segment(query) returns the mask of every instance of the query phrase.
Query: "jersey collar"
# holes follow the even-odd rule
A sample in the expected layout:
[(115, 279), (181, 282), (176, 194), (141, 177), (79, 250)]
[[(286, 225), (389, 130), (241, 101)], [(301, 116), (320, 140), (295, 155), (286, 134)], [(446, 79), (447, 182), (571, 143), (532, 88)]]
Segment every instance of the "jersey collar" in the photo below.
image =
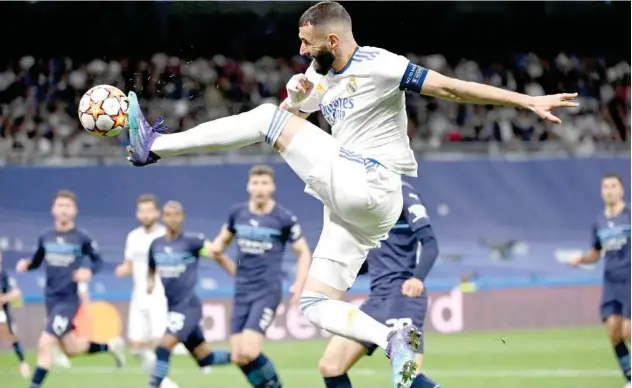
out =
[(358, 47), (357, 45), (354, 51), (347, 61), (343, 68), (338, 71), (335, 71), (333, 68), (330, 70), (331, 74), (336, 75), (338, 75), (344, 73), (350, 66), (353, 61), (354, 56), (355, 56), (359, 49), (359, 45)]

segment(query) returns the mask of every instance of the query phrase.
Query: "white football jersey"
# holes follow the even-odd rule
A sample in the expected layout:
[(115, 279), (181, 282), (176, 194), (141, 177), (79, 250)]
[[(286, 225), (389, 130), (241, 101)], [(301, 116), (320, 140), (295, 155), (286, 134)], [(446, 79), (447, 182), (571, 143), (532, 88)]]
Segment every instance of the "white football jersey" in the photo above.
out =
[(399, 174), (417, 177), (417, 163), (410, 147), (407, 131), (408, 123), (405, 106), (405, 92), (400, 87), (404, 82), (408, 73), (413, 71), (407, 58), (379, 48), (365, 46), (357, 48), (345, 67), (339, 72), (330, 71), (326, 76), (318, 75), (312, 66), (304, 73), (314, 85), (314, 89), (301, 104), (300, 110), (305, 113), (310, 113), (320, 110), (332, 129), (332, 135), (345, 148), (376, 160), (381, 164)]
[[(132, 261), (133, 293), (133, 298), (137, 299), (146, 297), (147, 293), (148, 260), (149, 250), (152, 243), (155, 239), (164, 235), (166, 231), (163, 225), (159, 225), (154, 231), (147, 233), (143, 227), (138, 227), (129, 232), (126, 242), (124, 259)], [(159, 277), (156, 275), (153, 295), (159, 297), (164, 297), (164, 289)]]

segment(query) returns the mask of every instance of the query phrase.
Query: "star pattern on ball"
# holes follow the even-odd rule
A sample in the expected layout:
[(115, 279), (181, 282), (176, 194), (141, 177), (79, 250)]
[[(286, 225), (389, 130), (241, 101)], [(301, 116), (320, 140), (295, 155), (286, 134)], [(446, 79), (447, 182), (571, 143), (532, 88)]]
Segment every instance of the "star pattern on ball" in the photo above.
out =
[(103, 109), (102, 108), (102, 102), (90, 102), (90, 107), (87, 112), (88, 114), (92, 115), (93, 119), (96, 121), (100, 115), (101, 115), (105, 113)]
[(127, 117), (122, 110), (119, 110), (118, 114), (117, 115), (113, 117), (114, 121), (114, 128), (119, 127), (124, 127), (126, 123)]

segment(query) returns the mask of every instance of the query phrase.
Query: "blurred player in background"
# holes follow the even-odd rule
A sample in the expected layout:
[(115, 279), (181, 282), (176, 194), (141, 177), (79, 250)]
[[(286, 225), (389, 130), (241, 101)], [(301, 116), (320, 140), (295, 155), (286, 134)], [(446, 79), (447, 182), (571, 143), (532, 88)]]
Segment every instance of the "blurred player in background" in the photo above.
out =
[(2, 253), (0, 250), (0, 336), (0, 340), (11, 344), (16, 355), (19, 361), (19, 369), (21, 374), (24, 378), (28, 378), (31, 372), (28, 364), (25, 359), (21, 345), (15, 333), (15, 325), (12, 320), (10, 308), (10, 303), (17, 301), (21, 298), (21, 292), (16, 281), (3, 270), (2, 259)]
[(195, 292), (198, 276), (199, 257), (213, 258), (225, 271), (234, 276), (235, 272), (235, 265), (232, 260), (223, 255), (212, 255), (210, 242), (205, 240), (203, 235), (192, 236), (184, 233), (182, 227), (184, 220), (184, 211), (180, 203), (170, 200), (163, 207), (163, 222), (166, 228), (165, 234), (155, 239), (151, 244), (148, 256), (147, 290), (150, 294), (154, 292), (156, 275), (161, 279), (168, 306), (168, 318), (166, 329), (156, 349), (156, 364), (149, 384), (149, 388), (158, 388), (168, 375), (171, 352), (181, 342), (202, 368), (214, 365), (230, 363), (230, 354), (225, 351), (211, 351), (205, 340), (200, 323), (202, 316), (201, 302)]
[[(79, 308), (75, 316), (73, 321), (76, 321), (78, 317), (82, 314), (89, 314), (89, 302), (90, 304), (89, 285), (84, 282), (79, 282), (77, 285), (77, 291), (79, 296), (80, 304)], [(62, 350), (59, 345), (60, 344), (55, 344), (53, 350), (53, 362), (54, 366), (60, 367), (66, 369), (71, 368), (72, 364), (69, 358)], [(77, 328), (75, 327), (74, 331), (78, 334), (77, 332)]]
[[(111, 352), (119, 365), (124, 363), (123, 344), (120, 339), (113, 340), (108, 344), (94, 343), (75, 335), (73, 320), (79, 308), (80, 302), (77, 284), (82, 282), (87, 284), (102, 265), (102, 260), (97, 250), (96, 242), (84, 232), (76, 228), (75, 223), (77, 212), (76, 196), (71, 191), (61, 191), (55, 196), (52, 207), (52, 214), (54, 221), (53, 229), (44, 233), (39, 237), (36, 251), (31, 259), (21, 259), (16, 266), (16, 272), (21, 273), (37, 269), (45, 260), (46, 283), (45, 287), (46, 325), (39, 339), (37, 365), (30, 388), (39, 388), (53, 363), (54, 345), (59, 344), (65, 353), (70, 356), (106, 352)], [(91, 263), (85, 263), (86, 256)]]
[[(312, 58), (312, 64), (305, 74), (297, 74), (287, 83), (288, 97), (280, 107), (265, 103), (251, 111), (201, 124), (190, 130), (174, 134), (161, 135), (165, 129), (162, 118), (151, 127), (143, 116), (135, 93), (129, 92), (130, 160), (136, 166), (151, 164), (163, 158), (189, 152), (229, 150), (264, 141), (273, 146), (307, 185), (307, 191), (324, 203), (324, 225), (303, 294), (302, 307), (305, 316), (315, 325), (335, 334), (376, 344), (385, 350), (392, 363), (392, 386), (410, 387), (417, 368), (415, 363), (420, 334), (412, 324), (395, 332), (341, 299), (351, 286), (368, 253), (396, 223), (402, 210), (401, 175), (417, 176), (417, 164), (407, 136), (407, 120), (404, 91), (408, 91), (464, 103), (511, 106), (526, 109), (553, 123), (561, 123), (550, 111), (560, 107), (575, 107), (575, 93), (533, 97), (481, 84), (450, 78), (412, 63), (407, 58), (379, 48), (358, 46), (353, 35), (351, 18), (343, 6), (335, 2), (321, 2), (309, 8), (299, 19), (300, 54)], [(319, 109), (332, 127), (331, 136), (303, 119)]]
[(235, 206), (228, 217), (228, 221), (222, 228), (213, 245), (214, 254), (222, 254), (235, 238), (237, 243), (238, 261), (233, 309), (231, 321), (231, 358), (241, 369), (253, 387), (258, 387), (267, 382), (270, 388), (280, 387), (280, 383), (272, 361), (262, 353), (265, 334), (273, 320), (277, 309), (282, 299), (283, 276), (282, 265), (286, 244), (290, 243), (298, 259), (295, 283), (291, 286), (292, 297), (291, 305), (298, 305), (311, 260), (311, 254), (296, 216), (278, 204), (272, 197), (275, 191), (274, 172), (269, 166), (254, 166), (249, 173), (247, 188), (250, 201)]
[(607, 174), (601, 180), (601, 195), (605, 206), (603, 211), (598, 215), (593, 230), (593, 248), (585, 254), (571, 260), (571, 265), (577, 265), (597, 262), (603, 254), (605, 263), (603, 291), (600, 309), (601, 317), (604, 322), (622, 371), (628, 383), (625, 387), (630, 387), (630, 353), (626, 342), (630, 343), (631, 293), (631, 279), (630, 230), (631, 220), (630, 207), (624, 202), (624, 183), (620, 176), (613, 174)]
[[(378, 247), (370, 251), (362, 270), (368, 270), (371, 282), (371, 291), (369, 297), (359, 308), (368, 315), (393, 329), (412, 324), (422, 330), (428, 304), (428, 300), (424, 283), (439, 254), (438, 245), (425, 208), (420, 199), (419, 195), (409, 183), (403, 182), (404, 207), (398, 221)], [(351, 383), (347, 373), (356, 362), (365, 355), (372, 355), (378, 345), (367, 343), (363, 343), (336, 336), (331, 339), (323, 356), (320, 361), (320, 369), (327, 388), (351, 388)], [(439, 385), (420, 372), (423, 359), (423, 337), (417, 353), (417, 376), (412, 386), (416, 388), (439, 388)], [(421, 255), (417, 255), (420, 243), (422, 247)]]
[[(140, 225), (128, 233), (125, 246), (124, 261), (114, 270), (118, 277), (133, 276), (133, 288), (128, 317), (128, 336), (132, 354), (139, 359), (142, 369), (149, 374), (153, 372), (155, 361), (155, 347), (157, 342), (164, 333), (167, 322), (167, 303), (161, 279), (154, 279), (154, 286), (152, 292), (148, 294), (148, 256), (151, 243), (157, 238), (165, 235), (165, 227), (159, 223), (160, 212), (158, 200), (154, 195), (145, 194), (138, 197), (136, 209), (136, 217)], [(165, 378), (162, 383), (161, 388), (177, 387), (170, 379)]]

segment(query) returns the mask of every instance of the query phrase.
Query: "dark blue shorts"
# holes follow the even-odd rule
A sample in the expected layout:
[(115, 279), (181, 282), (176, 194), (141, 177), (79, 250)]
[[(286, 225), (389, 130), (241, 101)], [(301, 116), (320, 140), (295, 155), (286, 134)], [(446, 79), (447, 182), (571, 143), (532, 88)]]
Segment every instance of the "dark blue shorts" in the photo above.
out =
[(47, 300), (45, 304), (46, 310), (46, 322), (45, 331), (48, 333), (60, 338), (64, 336), (75, 328), (73, 321), (78, 310), (79, 310), (80, 304), (78, 300), (65, 301)]
[(630, 296), (631, 288), (630, 281), (615, 282), (606, 280), (603, 285), (601, 306), (600, 307), (600, 312), (602, 320), (605, 321), (609, 316), (616, 315), (622, 316), (627, 319), (631, 319), (631, 300)]
[(190, 350), (194, 349), (198, 345), (204, 342), (204, 336), (200, 324), (202, 316), (202, 309), (200, 299), (194, 298), (176, 305), (169, 306), (168, 311), (168, 317), (166, 333), (174, 336)]
[(256, 300), (251, 301), (236, 297), (234, 300), (231, 321), (231, 334), (236, 334), (248, 329), (264, 334), (267, 330), (275, 317), (276, 310), (280, 303), (282, 298), (281, 293), (274, 292)]
[[(396, 295), (388, 297), (379, 297), (371, 296), (360, 306), (360, 310), (364, 312), (373, 318), (393, 329), (398, 329), (404, 326), (412, 324), (416, 326), (422, 332), (428, 304), (428, 300), (425, 292), (420, 298), (411, 298), (401, 295)], [(368, 350), (368, 355), (372, 355), (378, 345), (361, 342)], [(421, 341), (421, 345), (419, 349), (419, 353), (423, 353), (423, 335)]]

